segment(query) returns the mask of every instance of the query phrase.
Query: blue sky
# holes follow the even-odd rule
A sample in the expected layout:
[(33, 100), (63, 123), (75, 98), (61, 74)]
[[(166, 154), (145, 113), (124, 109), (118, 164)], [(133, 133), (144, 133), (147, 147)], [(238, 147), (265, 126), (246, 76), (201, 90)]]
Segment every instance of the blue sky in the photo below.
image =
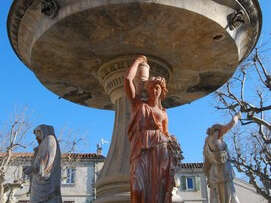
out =
[[(0, 11), (0, 48), (1, 52), (0, 85), (0, 125), (3, 125), (17, 108), (21, 109), (26, 106), (29, 108), (30, 115), (35, 126), (41, 123), (53, 125), (58, 133), (63, 128), (73, 129), (74, 133), (86, 138), (86, 144), (80, 145), (79, 152), (95, 152), (97, 143), (102, 138), (110, 141), (112, 133), (114, 118), (114, 112), (85, 107), (62, 99), (58, 99), (58, 96), (54, 94), (41, 85), (35, 76), (16, 56), (11, 47), (7, 36), (6, 23), (8, 13), (12, 0), (2, 0)], [(202, 150), (206, 133), (206, 129), (213, 124), (218, 122), (225, 123), (230, 119), (230, 116), (216, 111), (213, 106), (216, 100), (212, 94), (189, 104), (174, 108), (168, 110), (169, 122), (169, 131), (177, 136), (184, 152), (185, 162), (197, 162), (202, 161)], [(263, 14), (263, 27), (261, 39), (263, 41), (270, 37), (271, 29), (271, 4), (270, 0), (260, 0)], [(104, 154), (105, 156), (110, 145), (104, 145)], [(30, 132), (28, 139), (33, 139), (33, 136)]]

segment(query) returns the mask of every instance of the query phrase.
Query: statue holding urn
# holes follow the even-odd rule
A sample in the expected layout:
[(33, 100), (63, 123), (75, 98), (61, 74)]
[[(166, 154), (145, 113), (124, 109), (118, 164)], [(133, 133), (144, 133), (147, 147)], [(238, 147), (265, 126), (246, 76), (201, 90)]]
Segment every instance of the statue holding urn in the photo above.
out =
[[(131, 105), (131, 121), (128, 130), (128, 136), (131, 144), (130, 167), (130, 181), (131, 203), (172, 203), (172, 190), (174, 186), (174, 179), (175, 169), (179, 161), (174, 152), (179, 150), (172, 148), (178, 146), (172, 143), (177, 143), (176, 139), (168, 133), (168, 119), (166, 111), (162, 106), (161, 101), (165, 98), (167, 91), (165, 78), (161, 77), (151, 77), (149, 80), (149, 72), (150, 68), (147, 62), (147, 58), (144, 56), (139, 56), (130, 67), (125, 76), (125, 91)], [(142, 98), (142, 92), (146, 91), (147, 95)]]

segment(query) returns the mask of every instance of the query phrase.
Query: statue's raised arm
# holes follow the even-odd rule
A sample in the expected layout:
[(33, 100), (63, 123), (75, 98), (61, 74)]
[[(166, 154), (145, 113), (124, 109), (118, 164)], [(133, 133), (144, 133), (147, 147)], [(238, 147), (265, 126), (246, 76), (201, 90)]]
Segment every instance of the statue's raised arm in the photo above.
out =
[(179, 161), (179, 154), (180, 150), (176, 139), (170, 136), (168, 129), (168, 119), (166, 110), (162, 105), (162, 100), (165, 99), (167, 92), (166, 82), (165, 78), (158, 76), (149, 78), (149, 73), (150, 67), (145, 56), (139, 56), (129, 68), (125, 76), (125, 91), (131, 104), (131, 121), (128, 127), (127, 135), (128, 135), (130, 143), (130, 181), (131, 203), (156, 203), (160, 202), (165, 203), (172, 203), (172, 191), (174, 184), (174, 174)]
[(240, 203), (236, 193), (233, 181), (235, 175), (230, 162), (230, 154), (228, 150), (227, 144), (224, 142), (223, 137), (233, 126), (237, 124), (238, 120), (241, 118), (241, 114), (239, 113), (232, 117), (232, 119), (229, 123), (225, 125), (217, 124), (213, 125), (212, 127), (208, 128), (207, 133), (208, 135), (205, 140), (204, 150), (203, 155), (204, 153), (204, 172), (207, 177), (208, 185), (210, 189), (210, 203)]
[(137, 99), (136, 96), (136, 88), (134, 84), (134, 81), (139, 68), (140, 64), (147, 63), (147, 59), (144, 55), (137, 57), (136, 59), (129, 68), (125, 76), (124, 85), (126, 94), (132, 105), (132, 107), (134, 107), (134, 103), (135, 105)]
[(238, 121), (241, 117), (241, 113), (240, 112), (236, 114), (235, 114), (232, 119), (228, 124), (224, 125), (221, 126), (221, 128), (219, 136), (220, 137), (224, 136), (224, 135), (238, 123)]

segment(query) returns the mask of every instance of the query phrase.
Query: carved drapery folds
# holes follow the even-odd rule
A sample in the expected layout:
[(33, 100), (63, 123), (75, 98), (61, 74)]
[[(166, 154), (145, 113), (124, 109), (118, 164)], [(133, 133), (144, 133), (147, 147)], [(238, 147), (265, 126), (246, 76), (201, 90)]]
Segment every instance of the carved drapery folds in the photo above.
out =
[(41, 0), (41, 13), (42, 13), (47, 16), (51, 18), (57, 17), (55, 16), (58, 14), (59, 8), (60, 8), (58, 3), (57, 0)]

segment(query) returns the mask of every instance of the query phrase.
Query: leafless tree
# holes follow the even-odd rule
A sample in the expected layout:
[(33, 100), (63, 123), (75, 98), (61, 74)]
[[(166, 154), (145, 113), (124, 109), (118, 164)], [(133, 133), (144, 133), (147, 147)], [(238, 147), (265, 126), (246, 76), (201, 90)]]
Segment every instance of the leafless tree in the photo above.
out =
[(76, 163), (76, 159), (73, 156), (74, 153), (78, 152), (78, 148), (83, 147), (83, 145), (85, 145), (87, 140), (85, 136), (80, 132), (69, 127), (63, 127), (59, 130), (58, 135), (58, 140), (61, 148), (62, 156), (62, 168), (61, 166), (62, 173), (62, 181), (64, 181), (64, 182), (69, 178), (67, 170), (71, 168), (75, 168)]
[(271, 93), (271, 77), (268, 60), (262, 53), (262, 49), (256, 48), (250, 57), (242, 63), (237, 74), (233, 77), (231, 81), (226, 83), (224, 87), (217, 91), (216, 94), (218, 101), (217, 109), (226, 111), (233, 114), (240, 111), (242, 113), (242, 117), (239, 128), (233, 132), (232, 140), (232, 161), (237, 169), (248, 177), (250, 183), (258, 190), (256, 191), (271, 202), (271, 119), (270, 121), (271, 105), (270, 99)]
[(82, 133), (71, 128), (67, 127), (62, 127), (59, 132), (58, 139), (61, 149), (61, 152), (64, 153), (68, 154), (70, 153), (74, 153), (78, 151), (78, 147), (79, 147), (83, 144), (85, 144), (86, 139)]
[(5, 202), (10, 201), (14, 194), (15, 190), (23, 187), (23, 180), (18, 177), (14, 178), (14, 182), (9, 182), (6, 180), (6, 176), (12, 161), (13, 153), (20, 148), (26, 148), (27, 145), (24, 145), (24, 138), (30, 129), (31, 125), (26, 116), (26, 111), (28, 110), (24, 110), (19, 113), (15, 113), (14, 117), (7, 125), (5, 129), (3, 126), (3, 130), (0, 131), (0, 188), (0, 202)]
[[(14, 173), (10, 174), (11, 170), (11, 166), (14, 166), (14, 161), (17, 161), (16, 152), (28, 151), (32, 151), (32, 147), (36, 146), (35, 136), (31, 135), (26, 140), (26, 136), (29, 132), (31, 134), (30, 130), (33, 126), (30, 120), (33, 121), (32, 117), (30, 118), (30, 113), (28, 109), (24, 108), (25, 109), (15, 112), (10, 121), (3, 123), (0, 122), (0, 203), (12, 202), (12, 200), (16, 191), (23, 188), (25, 181), (29, 181), (29, 179), (25, 179), (20, 172), (19, 167)], [(65, 154), (63, 159), (65, 163), (62, 168), (63, 180), (65, 180), (67, 175), (66, 170), (68, 168), (73, 167), (74, 161), (76, 161), (73, 156), (73, 153), (79, 152), (79, 148), (88, 145), (86, 137), (87, 135), (75, 130), (69, 127), (62, 127), (57, 133), (57, 137), (61, 148), (62, 154)], [(28, 195), (29, 193), (23, 195)]]

